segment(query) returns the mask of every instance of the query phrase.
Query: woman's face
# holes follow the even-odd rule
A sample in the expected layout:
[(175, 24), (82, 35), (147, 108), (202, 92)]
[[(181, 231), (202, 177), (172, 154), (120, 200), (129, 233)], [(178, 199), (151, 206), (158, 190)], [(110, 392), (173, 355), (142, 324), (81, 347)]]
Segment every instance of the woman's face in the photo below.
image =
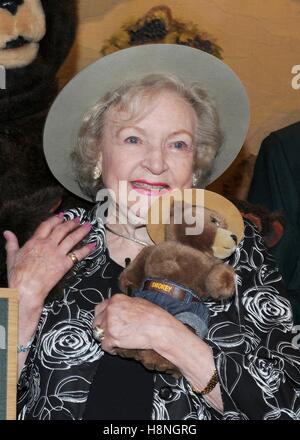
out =
[[(192, 176), (194, 149), (194, 141), (197, 121), (194, 109), (180, 97), (174, 93), (167, 91), (161, 93), (152, 101), (140, 119), (128, 122), (128, 115), (112, 110), (107, 116), (102, 143), (102, 153), (99, 158), (99, 165), (102, 170), (102, 178), (106, 188), (112, 191), (123, 214), (129, 211), (131, 216), (135, 217), (135, 222), (144, 224), (148, 208), (156, 197), (174, 189), (190, 188), (192, 184)], [(123, 193), (118, 193), (121, 185)]]

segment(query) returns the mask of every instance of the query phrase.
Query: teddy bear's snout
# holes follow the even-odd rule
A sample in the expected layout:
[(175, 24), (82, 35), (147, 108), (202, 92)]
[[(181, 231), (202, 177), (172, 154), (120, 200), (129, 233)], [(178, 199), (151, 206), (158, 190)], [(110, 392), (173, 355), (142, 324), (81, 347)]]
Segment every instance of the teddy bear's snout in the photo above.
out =
[(24, 3), (24, 0), (0, 0), (0, 8), (2, 8), (8, 10), (12, 15), (16, 15), (18, 8), (18, 7)]

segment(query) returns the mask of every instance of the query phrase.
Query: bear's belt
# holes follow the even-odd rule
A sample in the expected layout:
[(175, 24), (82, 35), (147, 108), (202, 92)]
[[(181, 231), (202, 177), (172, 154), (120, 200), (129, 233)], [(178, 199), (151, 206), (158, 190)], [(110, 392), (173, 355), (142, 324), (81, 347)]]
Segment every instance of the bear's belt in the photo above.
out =
[(154, 279), (146, 279), (141, 290), (154, 290), (168, 295), (181, 301), (187, 301), (187, 297), (189, 297), (191, 302), (198, 302), (200, 301), (199, 297), (194, 294), (191, 290), (172, 282), (164, 280)]

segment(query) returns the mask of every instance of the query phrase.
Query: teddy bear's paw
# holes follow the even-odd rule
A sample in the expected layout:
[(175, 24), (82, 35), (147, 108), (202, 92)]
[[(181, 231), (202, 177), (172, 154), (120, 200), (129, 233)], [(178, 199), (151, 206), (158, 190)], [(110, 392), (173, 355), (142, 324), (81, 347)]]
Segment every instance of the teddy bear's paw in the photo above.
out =
[(150, 370), (155, 371), (171, 374), (175, 377), (180, 378), (181, 374), (177, 368), (169, 361), (159, 354), (152, 350), (138, 350), (138, 359), (146, 368)]
[(210, 271), (206, 280), (206, 286), (207, 292), (209, 296), (215, 299), (225, 299), (230, 297), (234, 294), (235, 288), (235, 275), (233, 269), (229, 266), (222, 264), (213, 267), (211, 271)]
[(130, 359), (134, 359), (138, 361), (139, 359), (139, 350), (135, 349), (130, 349), (118, 348), (114, 351), (116, 351), (116, 354), (124, 358)]

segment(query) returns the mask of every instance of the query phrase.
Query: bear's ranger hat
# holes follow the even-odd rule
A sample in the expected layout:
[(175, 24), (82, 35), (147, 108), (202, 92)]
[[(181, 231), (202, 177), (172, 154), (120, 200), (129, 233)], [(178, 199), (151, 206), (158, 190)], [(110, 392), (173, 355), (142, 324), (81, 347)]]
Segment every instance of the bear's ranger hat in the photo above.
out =
[(69, 190), (79, 196), (88, 200), (88, 196), (82, 191), (77, 181), (72, 165), (70, 155), (76, 143), (79, 130), (86, 111), (108, 92), (117, 88), (126, 80), (132, 80), (153, 73), (163, 73), (172, 74), (182, 79), (186, 83), (195, 83), (206, 91), (216, 107), (219, 118), (220, 126), (224, 139), (214, 163), (213, 169), (207, 182), (209, 184), (220, 176), (234, 160), (243, 144), (247, 133), (249, 122), (249, 108), (247, 96), (244, 86), (234, 72), (225, 64), (217, 58), (203, 51), (185, 46), (169, 44), (150, 44), (130, 48), (118, 51), (101, 59), (90, 65), (77, 74), (63, 89), (54, 102), (47, 117), (44, 133), (44, 151), (49, 167), (57, 179)]

